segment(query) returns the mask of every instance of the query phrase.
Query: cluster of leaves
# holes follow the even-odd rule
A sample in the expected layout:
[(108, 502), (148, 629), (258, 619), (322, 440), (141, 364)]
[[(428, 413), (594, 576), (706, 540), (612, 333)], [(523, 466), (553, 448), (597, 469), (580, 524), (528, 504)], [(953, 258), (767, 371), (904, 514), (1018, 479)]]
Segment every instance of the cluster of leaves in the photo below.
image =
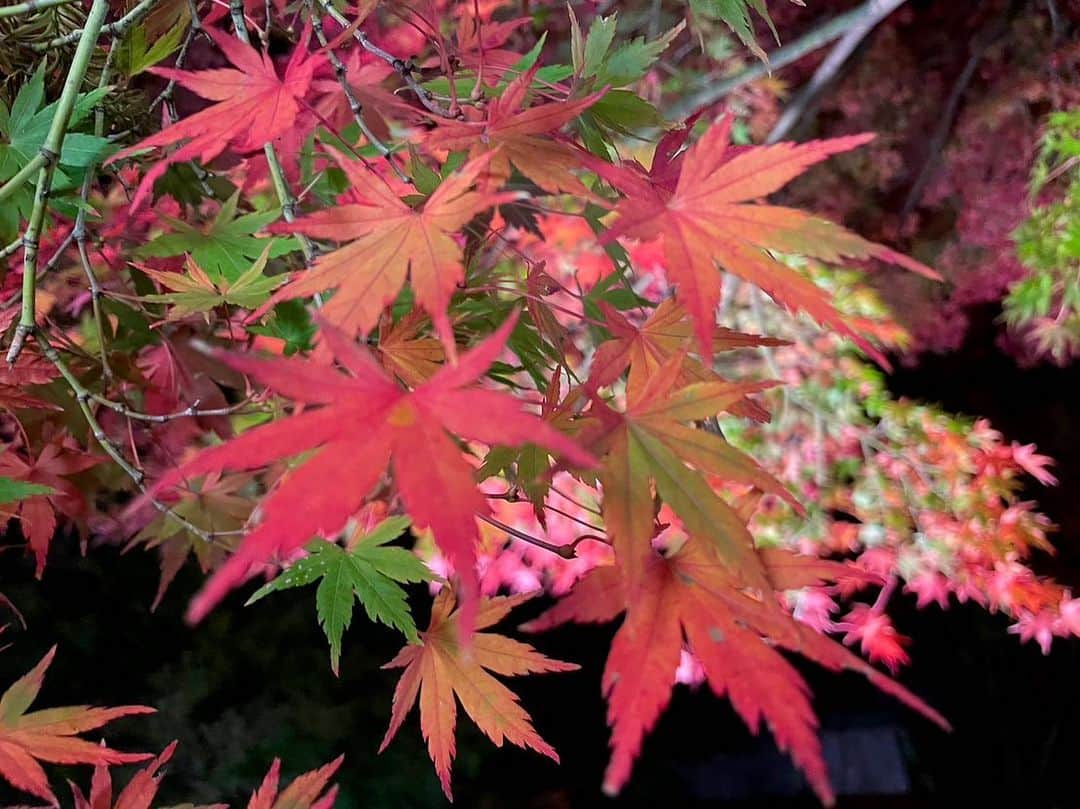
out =
[[(390, 710), (389, 743), (415, 704), (436, 772), (449, 798), (458, 702), (486, 736), (557, 757), (499, 677), (572, 670), (519, 641), (486, 631), (522, 600), (493, 594), (481, 556), (494, 531), (573, 564), (593, 552), (598, 562), (534, 628), (624, 616), (603, 675), (613, 749), (603, 788), (614, 795), (626, 784), (643, 741), (665, 707), (687, 653), (755, 733), (764, 721), (825, 803), (832, 795), (805, 682), (780, 650), (801, 655), (832, 671), (853, 670), (943, 726), (945, 719), (861, 658), (791, 615), (788, 592), (869, 581), (865, 568), (765, 546), (752, 533), (780, 502), (802, 514), (804, 498), (724, 436), (718, 421), (768, 422), (762, 393), (777, 383), (738, 365), (739, 350), (777, 348), (777, 338), (717, 325), (718, 307), (731, 317), (735, 285), (754, 285), (792, 316), (801, 314), (883, 362), (873, 325), (837, 310), (834, 292), (787, 255), (829, 262), (878, 260), (934, 280), (934, 270), (814, 214), (764, 201), (815, 165), (869, 143), (871, 135), (755, 146), (741, 142), (732, 116), (669, 122), (644, 95), (662, 52), (695, 45), (681, 25), (617, 42), (617, 18), (569, 13), (566, 42), (548, 44), (539, 29), (555, 5), (522, 19), (503, 2), (362, 3), (345, 11), (323, 0), (295, 4), (162, 2), (161, 22), (145, 0), (105, 27), (106, 0), (95, 0), (38, 154), (26, 153), (0, 191), (2, 199), (21, 197), (0, 305), (11, 344), (1, 378), (4, 476), (24, 484), (15, 516), (42, 576), (60, 515), (84, 538), (157, 548), (163, 566), (157, 601), (190, 555), (210, 576), (187, 612), (194, 625), (251, 578), (271, 577), (253, 596), (313, 583), (334, 671), (358, 599), (370, 619), (402, 632), (406, 646), (387, 666), (403, 669)], [(161, 115), (162, 126), (139, 140), (97, 105), (114, 80)], [(747, 43), (752, 13), (767, 17), (763, 0), (721, 0), (693, 11), (727, 23)], [(276, 768), (252, 806), (330, 805), (318, 797), (336, 764), (303, 782), (309, 801), (276, 799)], [(577, 243), (539, 255), (545, 211), (577, 222)], [(404, 586), (424, 582), (437, 591), (427, 629), (418, 631)], [(498, 504), (525, 499), (542, 531), (523, 533), (497, 519)], [(33, 78), (9, 108), (20, 134), (45, 101)], [(108, 42), (97, 90), (82, 92), (90, 51)], [(91, 110), (94, 152), (64, 162)], [(590, 283), (564, 268), (592, 250), (599, 259)], [(585, 530), (556, 542), (541, 535), (559, 517)], [(568, 491), (590, 491), (573, 512), (551, 502)], [(436, 552), (429, 570), (399, 540)], [(88, 801), (108, 804), (103, 774)]]
[[(1053, 525), (1022, 496), (1025, 477), (1053, 486), (1049, 458), (1036, 453), (1034, 446), (1008, 442), (984, 420), (963, 420), (934, 406), (890, 397), (880, 372), (832, 335), (800, 336), (798, 325), (772, 319), (770, 331), (792, 337), (792, 344), (749, 358), (743, 373), (767, 376), (777, 372), (790, 383), (785, 398), (776, 397), (777, 418), (768, 425), (745, 425), (723, 418), (720, 425), (733, 444), (755, 455), (801, 496), (809, 514), (803, 519), (779, 503), (759, 509), (751, 525), (760, 544), (824, 556), (843, 553), (884, 584), (871, 605), (858, 604), (835, 622), (836, 598), (850, 598), (853, 588), (812, 588), (787, 595), (796, 615), (819, 630), (845, 633), (845, 643), (859, 642), (864, 653), (894, 669), (908, 659), (885, 611), (898, 584), (917, 597), (917, 606), (948, 606), (950, 597), (1009, 615), (1024, 641), (1034, 637), (1047, 653), (1052, 637), (1077, 634), (1076, 605), (1069, 590), (1032, 572), (1025, 563), (1033, 551), (1053, 551), (1046, 537)], [(907, 338), (856, 274), (816, 271), (835, 293), (841, 307), (877, 333), (883, 342), (899, 345)], [(735, 312), (739, 322), (758, 322), (762, 309), (746, 305)]]
[[(744, 379), (783, 379), (785, 386), (766, 393), (776, 417), (770, 423), (722, 416), (717, 425), (731, 444), (754, 457), (805, 504), (805, 513), (771, 494), (756, 511), (750, 527), (757, 544), (826, 558), (845, 555), (869, 575), (834, 586), (812, 587), (784, 594), (795, 617), (822, 632), (840, 632), (872, 659), (894, 669), (907, 661), (906, 640), (893, 629), (886, 610), (897, 587), (916, 595), (918, 607), (972, 601), (1014, 620), (1011, 630), (1048, 652), (1053, 638), (1078, 634), (1078, 603), (1069, 590), (1034, 573), (1024, 562), (1033, 551), (1049, 551), (1050, 521), (1022, 498), (1025, 476), (1049, 486), (1057, 482), (1033, 446), (1007, 442), (983, 420), (964, 420), (932, 406), (890, 397), (881, 372), (839, 335), (819, 333), (756, 300), (754, 291), (743, 289), (733, 292), (728, 310), (733, 324), (749, 331), (763, 331), (788, 341), (733, 355), (726, 372)], [(566, 561), (516, 540), (509, 545), (492, 542), (482, 554), (484, 592), (545, 590), (562, 596), (590, 569), (610, 563), (610, 553), (592, 540), (581, 545), (576, 559)], [(502, 502), (496, 512), (500, 521), (562, 547), (575, 541), (598, 514), (599, 492), (570, 480), (557, 478), (546, 504), (556, 510), (542, 527), (522, 496)], [(832, 294), (838, 309), (884, 345), (899, 350), (909, 339), (859, 273), (809, 264), (812, 277)], [(637, 332), (639, 341), (671, 327), (664, 305)], [(543, 221), (545, 244), (559, 241), (564, 222), (553, 217)], [(873, 605), (855, 603), (837, 620), (840, 604), (856, 596), (873, 595)], [(736, 496), (746, 495), (746, 487), (720, 483)]]
[(1050, 116), (1039, 159), (1033, 172), (1031, 193), (1036, 196), (1046, 191), (1048, 186), (1059, 180), (1062, 186), (1057, 199), (1035, 206), (1031, 216), (1016, 232), (1017, 251), (1029, 273), (1011, 288), (1003, 303), (1003, 315), (1011, 328), (1028, 333), (1038, 353), (1049, 356), (1060, 365), (1070, 361), (1080, 350), (1080, 109), (1055, 113)]

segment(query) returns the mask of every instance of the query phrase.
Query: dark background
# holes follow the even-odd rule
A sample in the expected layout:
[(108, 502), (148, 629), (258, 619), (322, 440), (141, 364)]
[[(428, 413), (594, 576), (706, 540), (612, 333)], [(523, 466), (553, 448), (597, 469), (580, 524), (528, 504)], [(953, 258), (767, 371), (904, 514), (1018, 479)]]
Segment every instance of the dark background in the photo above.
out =
[[(183, 625), (180, 614), (199, 581), (194, 570), (185, 571), (156, 614), (147, 611), (158, 575), (152, 555), (101, 548), (82, 559), (74, 538), (59, 538), (43, 583), (33, 582), (31, 566), (18, 551), (8, 551), (0, 589), (24, 611), (30, 630), (7, 635), (13, 645), (0, 656), (0, 682), (8, 683), (32, 665), (54, 641), (61, 645), (38, 705), (143, 703), (159, 708), (157, 716), (122, 719), (106, 735), (115, 746), (157, 751), (175, 737), (182, 742), (161, 789), (161, 803), (245, 799), (276, 754), (290, 776), (345, 753), (339, 809), (445, 806), (413, 715), (385, 754), (374, 755), (387, 723), (395, 674), (378, 668), (396, 652), (399, 638), (359, 617), (346, 637), (341, 679), (332, 677), (309, 591), (288, 591), (245, 609), (238, 595), (194, 632)], [(1007, 620), (970, 605), (915, 610), (911, 596), (896, 601), (899, 631), (913, 637), (912, 663), (900, 679), (950, 718), (956, 730), (948, 735), (879, 694), (856, 675), (832, 676), (807, 667), (838, 791), (903, 794), (840, 797), (840, 807), (1022, 806), (1071, 808), (1080, 804), (1075, 763), (1080, 753), (1080, 640), (1058, 639), (1050, 656), (1006, 633)], [(518, 679), (514, 684), (540, 731), (562, 755), (561, 767), (529, 752), (490, 746), (468, 722), (460, 722), (454, 778), (456, 805), (470, 807), (816, 806), (792, 768), (767, 739), (750, 737), (724, 700), (681, 687), (651, 736), (623, 798), (611, 802), (598, 791), (608, 744), (599, 681), (613, 627), (569, 627), (535, 639), (542, 652), (582, 664), (580, 672)], [(1057, 555), (1038, 559), (1036, 569), (1080, 586), (1079, 437), (1070, 420), (1080, 409), (1080, 368), (1023, 370), (988, 346), (994, 311), (985, 311), (963, 350), (893, 375), (893, 392), (939, 401), (950, 410), (986, 415), (1012, 439), (1035, 442), (1058, 457), (1059, 488), (1030, 491), (1062, 529), (1056, 535)], [(87, 768), (58, 769), (86, 786)], [(544, 606), (539, 603), (520, 609), (520, 621)], [(52, 777), (54, 787), (66, 802), (62, 778)], [(0, 806), (18, 798), (0, 792)]]

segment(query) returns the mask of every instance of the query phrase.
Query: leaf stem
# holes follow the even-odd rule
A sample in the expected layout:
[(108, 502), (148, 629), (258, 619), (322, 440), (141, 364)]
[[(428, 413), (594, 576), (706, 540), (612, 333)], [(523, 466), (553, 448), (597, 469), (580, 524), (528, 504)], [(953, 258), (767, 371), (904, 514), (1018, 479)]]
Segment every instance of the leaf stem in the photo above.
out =
[[(564, 545), (555, 545), (514, 528), (492, 517), (477, 512), (477, 517), (513, 537), (555, 554), (565, 559), (571, 559), (576, 558), (576, 545), (581, 538), (570, 544)], [(590, 535), (585, 538), (597, 539)]]
[(36, 158), (40, 165), (33, 206), (24, 235), (23, 283), (20, 320), (7, 355), (9, 365), (15, 362), (27, 338), (34, 329), (38, 249), (40, 237), (55, 169), (60, 157), (66, 133), (93, 51), (96, 46), (109, 7), (108, 0), (94, 0), (76, 49), (46, 138)]

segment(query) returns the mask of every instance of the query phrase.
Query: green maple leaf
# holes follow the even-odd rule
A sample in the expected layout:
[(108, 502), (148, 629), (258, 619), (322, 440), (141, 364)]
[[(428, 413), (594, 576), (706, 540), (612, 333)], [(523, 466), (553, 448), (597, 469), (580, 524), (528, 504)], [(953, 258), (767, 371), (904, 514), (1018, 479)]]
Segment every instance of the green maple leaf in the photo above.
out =
[(39, 495), (47, 495), (54, 494), (55, 490), (48, 486), (28, 482), (7, 477), (0, 477), (0, 505), (8, 504)]
[(145, 26), (135, 26), (130, 29), (120, 45), (117, 56), (117, 65), (121, 72), (130, 77), (137, 75), (167, 58), (179, 48), (188, 25), (182, 21), (163, 35), (148, 41)]
[[(43, 145), (56, 110), (57, 102), (42, 107), (45, 100), (43, 64), (20, 90), (9, 110), (0, 99), (0, 183), (10, 179), (36, 156)], [(105, 157), (112, 148), (105, 138), (75, 131), (78, 126), (112, 88), (106, 86), (78, 96), (61, 152), (59, 166), (54, 173), (52, 190), (58, 194), (74, 188), (86, 167)], [(27, 217), (32, 206), (35, 175), (0, 206), (0, 236), (5, 240), (18, 231), (19, 221)]]
[(308, 556), (298, 561), (253, 594), (246, 604), (254, 603), (272, 592), (304, 586), (319, 581), (316, 593), (316, 608), (319, 622), (329, 640), (332, 671), (338, 673), (343, 633), (351, 623), (355, 600), (359, 600), (369, 618), (401, 631), (410, 643), (419, 643), (417, 628), (409, 610), (405, 591), (399, 583), (429, 581), (434, 577), (419, 558), (405, 548), (386, 545), (405, 531), (412, 523), (407, 516), (388, 518), (366, 535), (350, 550), (324, 540), (318, 540), (307, 546)]
[(158, 215), (174, 232), (155, 238), (135, 252), (139, 258), (176, 256), (186, 253), (215, 281), (223, 280), (235, 283), (270, 243), (268, 258), (284, 255), (296, 249), (298, 245), (293, 237), (268, 240), (254, 235), (279, 218), (280, 212), (276, 210), (257, 212), (236, 216), (240, 193), (238, 189), (222, 206), (217, 215), (208, 227), (201, 229), (190, 225), (181, 220), (166, 216)]
[(272, 244), (266, 244), (262, 252), (251, 266), (232, 281), (212, 278), (201, 268), (193, 257), (189, 256), (186, 263), (187, 273), (164, 272), (140, 266), (140, 270), (172, 291), (164, 293), (144, 295), (141, 300), (153, 303), (166, 303), (172, 306), (166, 320), (177, 320), (194, 313), (207, 313), (222, 305), (230, 305), (246, 309), (254, 309), (266, 301), (272, 291), (286, 280), (286, 275), (268, 277), (263, 274), (272, 249)]
[(721, 20), (726, 24), (746, 47), (764, 62), (768, 61), (764, 51), (757, 42), (752, 22), (752, 12), (756, 12), (767, 24), (774, 37), (780, 42), (766, 5), (766, 0), (690, 0), (691, 9), (695, 14), (711, 19)]

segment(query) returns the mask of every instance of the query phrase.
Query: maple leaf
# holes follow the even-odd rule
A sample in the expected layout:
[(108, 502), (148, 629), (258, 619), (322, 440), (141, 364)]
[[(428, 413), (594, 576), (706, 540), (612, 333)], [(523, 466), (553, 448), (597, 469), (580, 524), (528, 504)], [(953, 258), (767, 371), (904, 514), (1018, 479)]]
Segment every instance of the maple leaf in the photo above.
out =
[(16, 788), (58, 805), (58, 801), (49, 786), (47, 777), (37, 760), (60, 764), (118, 764), (142, 761), (152, 757), (148, 754), (124, 753), (78, 738), (76, 734), (95, 729), (123, 716), (152, 713), (154, 709), (142, 706), (124, 706), (113, 708), (96, 708), (88, 706), (74, 706), (26, 712), (40, 691), (45, 673), (52, 661), (56, 651), (55, 645), (34, 668), (10, 686), (0, 698), (0, 775)]
[[(632, 398), (638, 394), (648, 380), (657, 373), (664, 363), (691, 349), (693, 333), (686, 309), (671, 297), (659, 304), (640, 328), (633, 325), (620, 312), (605, 301), (598, 302), (614, 338), (599, 345), (591, 363), (587, 389), (592, 391), (611, 384), (629, 368), (626, 393)], [(748, 347), (771, 347), (787, 345), (787, 341), (734, 331), (723, 327), (716, 327), (712, 339), (712, 350), (716, 352)], [(677, 384), (686, 385), (697, 382), (726, 380), (695, 357), (686, 356)], [(763, 407), (750, 399), (744, 398), (730, 407), (732, 413), (759, 421), (768, 421), (769, 415)]]
[(446, 178), (422, 205), (414, 209), (399, 198), (387, 181), (362, 165), (330, 149), (352, 185), (348, 203), (302, 217), (294, 223), (277, 223), (269, 229), (273, 233), (300, 232), (312, 237), (354, 241), (317, 259), (312, 268), (293, 277), (257, 315), (279, 301), (307, 297), (334, 287), (338, 292), (320, 311), (327, 320), (351, 335), (367, 335), (376, 325), (384, 308), (396, 298), (408, 275), (418, 303), (432, 317), (435, 328), (449, 351), (454, 340), (446, 312), (451, 293), (464, 278), (463, 251), (455, 237), (460, 229), (478, 213), (506, 199), (506, 195), (477, 193), (469, 190), (490, 158), (486, 156), (471, 161)]
[[(0, 101), (0, 181), (8, 181), (29, 163), (44, 145), (59, 104), (57, 100), (44, 107), (46, 66), (43, 61), (13, 99), (10, 110)], [(72, 187), (75, 179), (66, 172), (74, 168), (76, 176), (83, 173), (87, 166), (97, 161), (111, 148), (108, 139), (74, 131), (113, 88), (103, 87), (77, 96), (74, 104), (58, 162), (59, 168), (54, 169), (54, 189), (59, 190)], [(5, 201), (5, 213), (28, 215), (30, 208), (32, 185), (16, 192), (13, 201)], [(0, 221), (8, 217), (0, 214)]]
[(422, 384), (435, 374), (445, 360), (445, 353), (440, 343), (433, 338), (420, 336), (425, 318), (420, 310), (414, 309), (391, 325), (386, 319), (381, 326), (377, 346), (379, 356), (385, 369), (412, 388)]
[(0, 451), (0, 476), (24, 483), (47, 487), (47, 492), (33, 493), (19, 501), (13, 513), (5, 514), (5, 519), (18, 518), (24, 536), (36, 558), (35, 573), (38, 579), (43, 575), (48, 550), (57, 526), (57, 511), (73, 519), (84, 516), (87, 506), (82, 490), (65, 478), (86, 470), (101, 462), (101, 458), (85, 453), (66, 438), (59, 438), (46, 443), (36, 458), (27, 461), (11, 450)]
[(150, 68), (148, 72), (177, 83), (206, 99), (218, 102), (154, 134), (113, 156), (111, 162), (151, 148), (162, 148), (185, 142), (178, 149), (158, 159), (143, 177), (131, 202), (131, 209), (137, 208), (150, 192), (155, 181), (164, 174), (169, 165), (197, 159), (204, 163), (211, 161), (227, 149), (242, 154), (255, 151), (293, 128), (303, 107), (305, 96), (322, 57), (311, 57), (307, 51), (307, 34), (299, 41), (280, 78), (270, 56), (213, 27), (203, 29), (234, 67), (190, 72), (169, 68)]
[(488, 338), (409, 393), (386, 376), (368, 351), (325, 323), (321, 332), (334, 356), (352, 375), (345, 375), (323, 365), (298, 359), (257, 359), (226, 354), (222, 360), (288, 398), (312, 406), (300, 414), (257, 427), (221, 445), (204, 450), (188, 462), (165, 474), (152, 488), (152, 493), (192, 477), (231, 470), (249, 470), (315, 449), (317, 453), (283, 479), (261, 504), (262, 522), (246, 536), (235, 554), (217, 571), (191, 605), (188, 616), (193, 623), (201, 618), (256, 565), (301, 548), (314, 536), (330, 537), (338, 533), (391, 465), (405, 509), (419, 526), (432, 528), (437, 544), (454, 566), (461, 583), (466, 613), (474, 607), (478, 587), (475, 568), (476, 514), (488, 514), (489, 505), (473, 482), (473, 470), (448, 434), (493, 445), (538, 444), (556, 452), (572, 463), (589, 466), (594, 458), (538, 417), (522, 412), (522, 404), (513, 397), (473, 386), (500, 353), (517, 319), (516, 313)]
[(715, 310), (720, 298), (721, 281), (717, 266), (761, 288), (781, 305), (793, 311), (804, 311), (815, 320), (853, 339), (862, 349), (885, 365), (885, 359), (834, 310), (828, 293), (803, 275), (774, 258), (769, 251), (797, 254), (832, 262), (842, 258), (877, 258), (933, 278), (940, 278), (931, 269), (887, 247), (870, 242), (837, 225), (798, 210), (753, 202), (783, 187), (814, 164), (868, 142), (873, 135), (859, 135), (797, 144), (787, 143), (741, 148), (730, 147), (731, 117), (711, 127), (697, 143), (673, 159), (686, 137), (685, 133), (662, 140), (649, 173), (634, 164), (618, 167), (597, 159), (586, 159), (587, 165), (627, 195), (616, 207), (619, 218), (600, 239), (605, 244), (622, 235), (644, 239), (662, 237), (668, 277), (677, 285), (677, 296), (693, 317), (702, 358), (711, 361)]
[(361, 602), (369, 618), (401, 631), (410, 643), (418, 642), (419, 638), (401, 583), (430, 581), (434, 576), (417, 556), (405, 548), (384, 546), (405, 532), (411, 523), (408, 517), (391, 517), (363, 536), (348, 550), (329, 542), (318, 540), (309, 545), (307, 556), (293, 563), (289, 568), (255, 592), (245, 604), (250, 605), (271, 593), (320, 581), (316, 594), (317, 615), (330, 644), (331, 667), (336, 676), (339, 672), (342, 636), (350, 624), (355, 599)]
[[(135, 774), (113, 802), (111, 775), (106, 765), (102, 763), (95, 765), (88, 798), (74, 783), (69, 782), (73, 795), (74, 809), (151, 809), (164, 773), (160, 770), (171, 760), (178, 742), (173, 741), (145, 767)], [(227, 804), (214, 804), (199, 809), (227, 809)]]
[[(823, 802), (830, 805), (833, 799), (806, 682), (774, 647), (794, 651), (832, 671), (852, 670), (945, 728), (949, 725), (936, 711), (837, 643), (796, 622), (791, 616), (744, 592), (712, 543), (691, 536), (679, 548), (670, 543), (664, 556), (652, 553), (646, 562), (642, 585), (633, 599), (625, 599), (620, 583), (625, 574), (615, 567), (599, 567), (576, 585), (573, 591), (550, 611), (522, 628), (532, 631), (550, 628), (566, 621), (605, 622), (626, 608), (626, 617), (614, 638), (602, 680), (608, 703), (608, 720), (612, 728), (612, 756), (604, 778), (604, 791), (613, 796), (625, 785), (644, 738), (668, 704), (684, 644), (700, 663), (706, 680), (717, 696), (726, 696), (752, 732), (757, 733), (764, 719), (780, 748), (789, 752)], [(791, 573), (794, 557), (777, 557)]]
[[(766, 0), (690, 0), (690, 7), (696, 15), (723, 21), (746, 47), (761, 60), (768, 65), (768, 57), (757, 41), (754, 30), (751, 9), (766, 23), (778, 44), (780, 39), (766, 6)], [(791, 0), (800, 6), (804, 4), (798, 0)]]
[(526, 100), (537, 70), (535, 66), (511, 81), (501, 96), (489, 101), (480, 120), (452, 121), (439, 118), (437, 127), (424, 135), (424, 143), (429, 148), (452, 151), (467, 150), (474, 159), (484, 154), (492, 154), (488, 174), (499, 186), (509, 178), (512, 166), (543, 189), (551, 193), (564, 192), (592, 199), (593, 195), (572, 171), (581, 168), (581, 151), (567, 143), (550, 136), (605, 95), (603, 90), (577, 99), (526, 106)]
[(0, 477), (0, 506), (23, 500), (33, 496), (54, 494), (55, 490), (50, 487), (7, 477)]
[[(0, 406), (9, 410), (28, 408), (43, 410), (63, 410), (58, 405), (40, 399), (27, 392), (27, 386), (47, 384), (59, 375), (54, 365), (36, 352), (28, 349), (22, 352), (13, 366), (6, 364), (0, 365)], [(5, 330), (10, 323), (5, 323), (0, 318), (0, 330)]]
[(251, 500), (236, 493), (250, 482), (250, 474), (226, 476), (208, 475), (197, 485), (190, 485), (163, 499), (172, 513), (215, 535), (214, 541), (210, 542), (155, 508), (149, 521), (125, 546), (124, 553), (138, 545), (159, 551), (161, 573), (158, 586), (150, 610), (157, 608), (172, 582), (190, 556), (194, 556), (203, 574), (221, 565), (227, 557), (236, 537), (221, 535), (237, 531), (245, 525), (252, 509)]
[(279, 218), (280, 210), (260, 211), (238, 215), (239, 190), (224, 202), (215, 217), (203, 227), (197, 227), (176, 218), (159, 213), (156, 218), (169, 226), (173, 232), (158, 236), (136, 250), (134, 254), (138, 258), (175, 256), (186, 254), (216, 281), (234, 282), (248, 272), (252, 262), (260, 262), (263, 253), (267, 253), (267, 259), (279, 257), (297, 249), (294, 239), (271, 239), (259, 238), (254, 235)]
[[(467, 653), (462, 643), (461, 615), (448, 588), (443, 588), (436, 597), (429, 626), (421, 635), (421, 644), (406, 646), (384, 668), (405, 668), (394, 692), (391, 720), (379, 752), (386, 748), (419, 698), (421, 728), (444, 793), (451, 800), (451, 767), (455, 754), (456, 698), (474, 723), (499, 748), (505, 741), (540, 753), (558, 762), (558, 754), (536, 732), (527, 713), (519, 704), (517, 696), (487, 672), (510, 677), (533, 673), (576, 671), (577, 665), (547, 658), (528, 645), (498, 634), (479, 632), (473, 635)], [(530, 596), (483, 598), (477, 610), (474, 627), (479, 630), (492, 626)]]
[(340, 767), (344, 757), (339, 757), (320, 768), (304, 773), (296, 778), (283, 790), (279, 792), (280, 770), (280, 759), (275, 758), (261, 785), (253, 794), (246, 809), (332, 809), (337, 795), (337, 785), (327, 788), (330, 780)]
[(143, 295), (142, 300), (153, 303), (165, 303), (171, 305), (165, 321), (176, 321), (194, 313), (203, 313), (209, 323), (209, 312), (220, 306), (230, 305), (245, 309), (254, 309), (266, 301), (271, 292), (286, 280), (282, 277), (268, 277), (263, 274), (269, 256), (270, 246), (268, 244), (256, 261), (233, 281), (223, 280), (215, 281), (189, 256), (185, 262), (186, 274), (156, 270), (145, 266), (135, 265), (140, 271), (172, 291), (165, 293)]
[(602, 510), (606, 527), (632, 593), (645, 575), (645, 561), (651, 554), (651, 540), (656, 532), (652, 487), (694, 533), (712, 541), (732, 567), (749, 584), (765, 590), (769, 586), (761, 564), (753, 549), (753, 540), (740, 514), (713, 490), (704, 475), (714, 475), (725, 480), (743, 483), (780, 496), (798, 509), (799, 504), (784, 486), (749, 457), (713, 433), (687, 426), (686, 422), (709, 418), (741, 401), (747, 394), (767, 388), (769, 383), (713, 381), (697, 382), (675, 389), (683, 368), (683, 355), (678, 355), (664, 363), (628, 402), (625, 414), (617, 414), (596, 402), (594, 414), (609, 425), (601, 440), (605, 449), (599, 477), (604, 493)]

